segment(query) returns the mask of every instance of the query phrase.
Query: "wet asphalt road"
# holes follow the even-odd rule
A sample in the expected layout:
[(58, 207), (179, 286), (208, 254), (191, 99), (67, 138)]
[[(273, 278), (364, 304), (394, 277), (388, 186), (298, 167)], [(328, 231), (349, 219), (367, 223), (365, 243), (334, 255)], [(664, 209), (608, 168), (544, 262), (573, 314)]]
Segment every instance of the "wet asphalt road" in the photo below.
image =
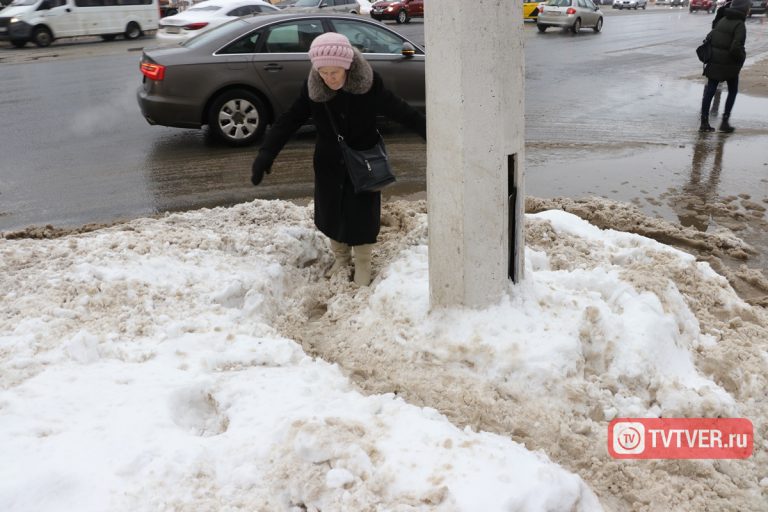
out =
[[(153, 46), (152, 37), (133, 41), (62, 41), (47, 49), (0, 47), (0, 109), (3, 121), (0, 125), (0, 232), (47, 224), (63, 227), (132, 218), (164, 211), (232, 204), (257, 198), (287, 198), (311, 196), (312, 131), (302, 132), (284, 151), (262, 186), (255, 188), (249, 184), (249, 169), (256, 147), (235, 149), (215, 144), (201, 131), (149, 126), (140, 115), (134, 95), (142, 77), (137, 69), (142, 46)], [(525, 24), (526, 70), (526, 187), (529, 194), (542, 197), (598, 195), (637, 203), (649, 212), (675, 220), (679, 212), (652, 199), (689, 181), (702, 81), (686, 79), (701, 74), (692, 50), (706, 33), (712, 16), (678, 9), (657, 9), (635, 12), (607, 10), (604, 31), (598, 35), (587, 29), (577, 36), (554, 29), (540, 35), (533, 24)], [(724, 173), (718, 173), (715, 194), (768, 194), (766, 179), (767, 99), (740, 95), (734, 112), (739, 134), (704, 146), (722, 146)], [(401, 182), (394, 193), (424, 190), (425, 146), (417, 137), (399, 133), (394, 126), (384, 131)], [(748, 52), (752, 61), (768, 55), (768, 24), (762, 16), (748, 20)], [(423, 44), (423, 22), (417, 21), (405, 26), (389, 25)]]

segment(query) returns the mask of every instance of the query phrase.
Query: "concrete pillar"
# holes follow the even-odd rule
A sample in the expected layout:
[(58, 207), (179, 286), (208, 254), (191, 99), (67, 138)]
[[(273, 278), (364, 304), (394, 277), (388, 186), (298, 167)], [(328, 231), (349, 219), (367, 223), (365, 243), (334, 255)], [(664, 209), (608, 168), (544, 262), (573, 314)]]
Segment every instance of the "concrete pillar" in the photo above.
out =
[[(482, 307), (496, 302), (507, 289), (511, 278), (516, 282), (523, 277), (523, 226), (524, 200), (523, 185), (524, 145), (524, 70), (522, 4), (519, 0), (439, 0), (425, 6), (426, 82), (428, 133), (427, 158), (427, 191), (429, 226), (429, 270), (431, 303), (433, 307), (456, 306)], [(509, 196), (514, 184), (517, 188), (510, 205)]]

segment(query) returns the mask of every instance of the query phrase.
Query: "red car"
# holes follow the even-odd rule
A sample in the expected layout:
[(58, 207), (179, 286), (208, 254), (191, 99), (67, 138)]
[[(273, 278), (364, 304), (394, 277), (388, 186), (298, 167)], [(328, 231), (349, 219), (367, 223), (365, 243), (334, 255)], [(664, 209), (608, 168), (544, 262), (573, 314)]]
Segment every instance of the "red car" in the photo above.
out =
[(370, 13), (372, 18), (379, 21), (386, 20), (395, 20), (398, 24), (407, 23), (413, 18), (424, 18), (424, 7), (423, 0), (381, 0), (372, 4)]
[(706, 11), (704, 12), (710, 13), (714, 12), (716, 8), (715, 3), (711, 0), (690, 0), (689, 7), (689, 12), (693, 12), (699, 10)]

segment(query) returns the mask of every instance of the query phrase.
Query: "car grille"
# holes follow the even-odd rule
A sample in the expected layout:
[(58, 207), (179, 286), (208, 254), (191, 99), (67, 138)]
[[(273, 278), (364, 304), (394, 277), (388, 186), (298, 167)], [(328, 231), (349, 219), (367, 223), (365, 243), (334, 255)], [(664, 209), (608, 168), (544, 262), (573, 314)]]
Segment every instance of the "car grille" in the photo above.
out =
[(0, 18), (0, 27), (8, 27), (10, 24), (10, 18), (4, 17), (6, 18)]

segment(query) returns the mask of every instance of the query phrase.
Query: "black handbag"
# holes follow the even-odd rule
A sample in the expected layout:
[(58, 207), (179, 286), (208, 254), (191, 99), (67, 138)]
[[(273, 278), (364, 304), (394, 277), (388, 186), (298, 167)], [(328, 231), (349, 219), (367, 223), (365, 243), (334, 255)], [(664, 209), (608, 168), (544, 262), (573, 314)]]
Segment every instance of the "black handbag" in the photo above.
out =
[(698, 58), (702, 63), (706, 64), (712, 59), (712, 53), (711, 36), (709, 33), (703, 41), (701, 45), (696, 48), (696, 53)]
[(377, 142), (373, 147), (363, 150), (356, 150), (348, 146), (343, 137), (338, 131), (331, 112), (326, 102), (325, 107), (339, 144), (344, 162), (354, 189), (355, 193), (377, 192), (396, 181), (391, 169), (385, 146), (380, 134)]

